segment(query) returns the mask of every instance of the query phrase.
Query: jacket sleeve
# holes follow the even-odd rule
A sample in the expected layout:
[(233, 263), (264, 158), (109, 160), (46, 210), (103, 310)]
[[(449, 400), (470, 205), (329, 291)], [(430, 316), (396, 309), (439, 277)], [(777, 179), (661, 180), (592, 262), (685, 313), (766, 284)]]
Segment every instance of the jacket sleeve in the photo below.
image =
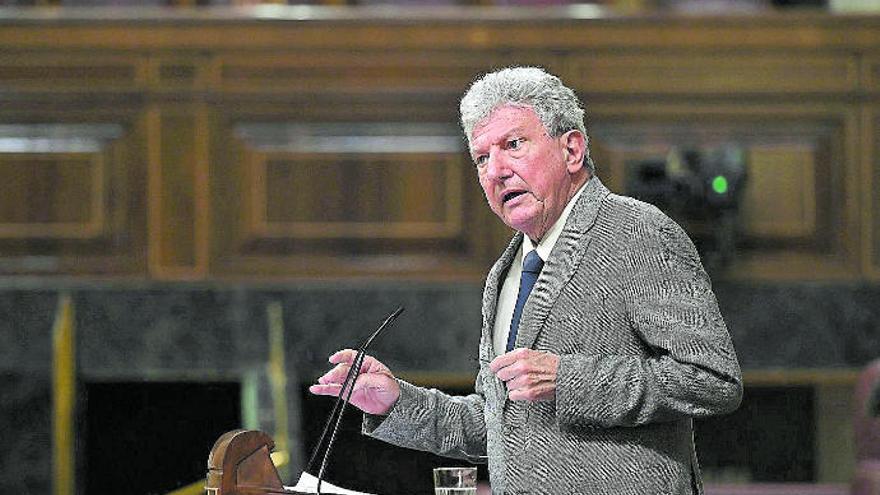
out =
[(655, 208), (651, 208), (633, 222), (622, 251), (622, 292), (630, 327), (648, 350), (643, 356), (625, 355), (590, 355), (578, 354), (561, 356), (557, 380), (557, 417), (560, 424), (583, 426), (634, 426), (655, 422), (671, 421), (685, 417), (701, 417), (730, 412), (739, 406), (742, 395), (741, 372), (728, 331), (720, 313), (709, 279), (702, 266), (694, 245), (678, 225)]
[[(451, 396), (434, 389), (418, 387), (400, 380), (400, 397), (387, 416), (364, 415), (363, 433), (367, 435), (398, 446), (435, 453), (439, 455), (463, 459), (473, 462), (485, 462), (486, 450), (486, 428), (484, 414), (484, 400), (480, 375), (476, 381), (476, 393), (465, 396)], [(480, 373), (485, 373), (487, 368), (483, 367)]]

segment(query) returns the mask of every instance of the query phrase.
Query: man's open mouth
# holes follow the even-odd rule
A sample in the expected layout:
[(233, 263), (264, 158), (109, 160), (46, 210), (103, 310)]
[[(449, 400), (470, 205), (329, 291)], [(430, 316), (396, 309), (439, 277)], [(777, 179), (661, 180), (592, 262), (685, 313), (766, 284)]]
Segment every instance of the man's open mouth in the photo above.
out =
[(512, 191), (505, 194), (502, 199), (502, 203), (505, 203), (512, 199), (513, 199), (523, 194), (527, 191)]

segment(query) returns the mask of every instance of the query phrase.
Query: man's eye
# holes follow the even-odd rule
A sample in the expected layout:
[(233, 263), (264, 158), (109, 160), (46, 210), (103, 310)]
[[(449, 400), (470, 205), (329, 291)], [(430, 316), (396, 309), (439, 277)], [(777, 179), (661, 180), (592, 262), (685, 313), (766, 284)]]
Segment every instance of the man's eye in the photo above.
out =
[(475, 156), (474, 162), (477, 166), (481, 166), (485, 165), (488, 159), (488, 155), (483, 154), (485, 155), (480, 155), (476, 157)]
[(517, 139), (512, 139), (508, 141), (507, 148), (511, 150), (515, 150), (519, 149), (522, 145), (525, 139), (521, 138), (515, 138)]

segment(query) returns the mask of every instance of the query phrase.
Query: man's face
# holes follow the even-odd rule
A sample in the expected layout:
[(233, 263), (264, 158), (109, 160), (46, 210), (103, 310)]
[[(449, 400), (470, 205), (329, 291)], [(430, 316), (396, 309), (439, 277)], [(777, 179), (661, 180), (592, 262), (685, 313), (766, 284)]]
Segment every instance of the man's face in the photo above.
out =
[(490, 208), (509, 227), (525, 233), (533, 240), (539, 241), (560, 216), (574, 191), (574, 176), (581, 168), (581, 164), (573, 164), (567, 149), (567, 140), (572, 131), (557, 138), (551, 137), (532, 108), (505, 106), (497, 108), (473, 129), (471, 139), (471, 154), (478, 171), (479, 179)]

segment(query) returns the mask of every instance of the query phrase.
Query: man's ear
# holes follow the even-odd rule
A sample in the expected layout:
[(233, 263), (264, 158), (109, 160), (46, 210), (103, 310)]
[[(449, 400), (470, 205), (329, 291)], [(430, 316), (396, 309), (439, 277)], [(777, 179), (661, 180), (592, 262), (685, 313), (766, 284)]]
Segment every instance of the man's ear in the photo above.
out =
[(583, 168), (586, 151), (586, 138), (582, 132), (575, 129), (567, 132), (560, 136), (560, 142), (563, 149), (563, 154), (569, 174), (573, 174), (578, 172)]

